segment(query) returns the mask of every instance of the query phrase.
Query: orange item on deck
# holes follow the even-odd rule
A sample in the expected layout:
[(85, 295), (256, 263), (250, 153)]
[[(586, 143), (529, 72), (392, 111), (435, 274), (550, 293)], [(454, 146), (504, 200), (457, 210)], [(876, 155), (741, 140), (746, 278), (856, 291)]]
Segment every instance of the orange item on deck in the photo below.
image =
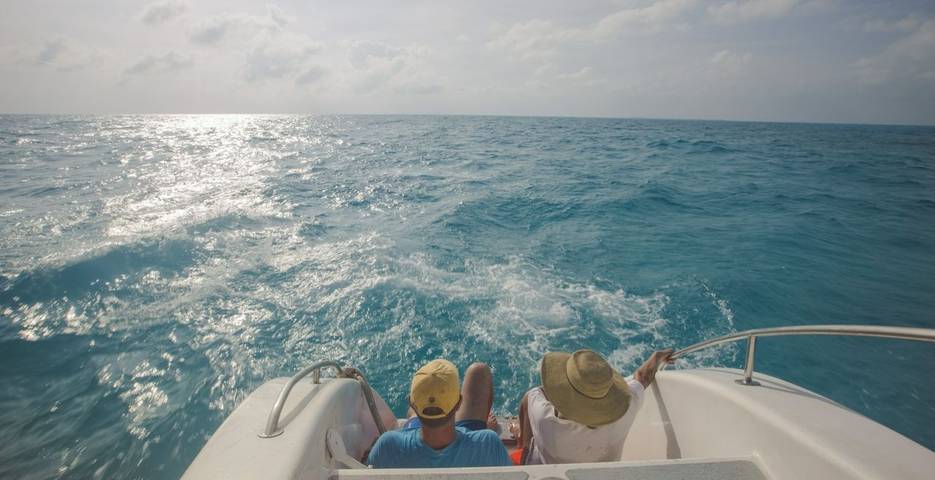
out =
[(523, 452), (523, 448), (518, 448), (510, 452), (510, 457), (514, 464), (515, 465), (521, 465), (521, 461)]

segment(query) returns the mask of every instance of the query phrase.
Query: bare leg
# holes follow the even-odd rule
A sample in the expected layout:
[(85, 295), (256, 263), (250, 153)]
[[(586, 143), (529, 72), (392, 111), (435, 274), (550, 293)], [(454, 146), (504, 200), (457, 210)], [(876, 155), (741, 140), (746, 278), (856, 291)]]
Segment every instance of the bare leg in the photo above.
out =
[(456, 421), (469, 420), (478, 420), (487, 423), (493, 400), (493, 389), (492, 372), (486, 364), (480, 363), (474, 363), (468, 367), (465, 373), (461, 391), (462, 403), (456, 414)]
[(518, 409), (519, 431), (519, 437), (517, 441), (518, 448), (523, 450), (521, 457), (520, 465), (525, 465), (528, 457), (533, 435), (528, 414), (528, 391), (522, 398)]

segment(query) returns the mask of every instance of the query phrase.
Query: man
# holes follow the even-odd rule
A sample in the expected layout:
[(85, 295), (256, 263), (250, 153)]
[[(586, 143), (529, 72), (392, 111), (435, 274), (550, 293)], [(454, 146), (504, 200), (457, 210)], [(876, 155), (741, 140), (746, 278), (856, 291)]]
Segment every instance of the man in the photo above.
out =
[(379, 437), (368, 456), (367, 463), (376, 468), (427, 468), (508, 466), (512, 463), (498, 435), (486, 426), (493, 398), (492, 374), (486, 364), (474, 363), (466, 370), (463, 388), (459, 388), (460, 383), (457, 369), (450, 361), (439, 359), (428, 363), (418, 370), (412, 380), (409, 399), (410, 406), (415, 415), (403, 429), (387, 432)]
[(671, 363), (672, 349), (654, 352), (634, 374), (632, 380), (627, 380), (614, 370), (602, 356), (592, 350), (580, 350), (573, 353), (549, 352), (543, 358), (540, 369), (542, 386), (531, 389), (524, 396), (520, 405), (520, 444), (523, 448), (521, 464), (585, 463), (620, 460), (624, 441), (641, 405), (645, 390), (653, 381), (657, 370), (663, 362)]

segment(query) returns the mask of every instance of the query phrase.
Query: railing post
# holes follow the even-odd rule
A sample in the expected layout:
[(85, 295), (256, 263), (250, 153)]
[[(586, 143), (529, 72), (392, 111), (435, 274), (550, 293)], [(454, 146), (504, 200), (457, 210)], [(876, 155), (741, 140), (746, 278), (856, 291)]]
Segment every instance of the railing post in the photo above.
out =
[(737, 382), (741, 384), (751, 386), (757, 386), (760, 384), (752, 379), (754, 370), (756, 347), (756, 341), (757, 337), (754, 335), (747, 336), (747, 348), (743, 379)]
[(674, 360), (681, 358), (687, 354), (714, 346), (746, 339), (748, 343), (743, 378), (735, 379), (736, 383), (747, 385), (759, 385), (753, 378), (753, 374), (755, 362), (755, 348), (756, 338), (762, 336), (811, 335), (841, 335), (862, 336), (932, 342), (935, 343), (935, 329), (925, 328), (897, 327), (890, 327), (866, 325), (802, 325), (797, 326), (755, 329), (738, 332), (700, 342), (674, 352), (670, 358)]

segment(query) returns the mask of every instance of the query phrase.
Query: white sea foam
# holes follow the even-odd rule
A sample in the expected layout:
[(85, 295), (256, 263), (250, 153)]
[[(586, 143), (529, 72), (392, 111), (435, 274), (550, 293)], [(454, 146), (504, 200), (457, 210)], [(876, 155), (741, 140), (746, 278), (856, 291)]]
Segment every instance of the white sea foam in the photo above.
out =
[[(279, 249), (264, 261), (281, 272), (291, 271), (292, 277), (282, 290), (274, 293), (277, 303), (312, 310), (332, 308), (344, 312), (331, 327), (338, 336), (344, 321), (366, 321), (353, 316), (367, 291), (383, 286), (393, 289), (407, 289), (429, 298), (440, 298), (469, 308), (469, 323), (463, 327), (472, 340), (488, 346), (491, 351), (509, 352), (511, 369), (534, 372), (540, 355), (569, 339), (586, 338), (585, 323), (591, 322), (621, 341), (620, 347), (606, 354), (619, 367), (630, 367), (638, 363), (651, 347), (644, 345), (646, 337), (664, 344), (667, 321), (664, 314), (669, 298), (662, 292), (636, 296), (621, 289), (608, 289), (589, 282), (571, 281), (519, 257), (512, 257), (502, 263), (467, 261), (462, 268), (452, 270), (439, 267), (431, 257), (422, 253), (400, 255), (392, 241), (374, 232), (342, 241), (312, 244), (283, 230)], [(393, 312), (395, 322), (367, 341), (403, 345), (412, 337), (413, 311)], [(340, 344), (349, 349), (346, 354), (369, 355), (357, 339), (347, 339)], [(290, 342), (299, 343), (314, 332), (307, 326), (294, 326)], [(640, 344), (630, 344), (627, 339), (641, 337)], [(402, 308), (393, 303), (390, 308)]]

